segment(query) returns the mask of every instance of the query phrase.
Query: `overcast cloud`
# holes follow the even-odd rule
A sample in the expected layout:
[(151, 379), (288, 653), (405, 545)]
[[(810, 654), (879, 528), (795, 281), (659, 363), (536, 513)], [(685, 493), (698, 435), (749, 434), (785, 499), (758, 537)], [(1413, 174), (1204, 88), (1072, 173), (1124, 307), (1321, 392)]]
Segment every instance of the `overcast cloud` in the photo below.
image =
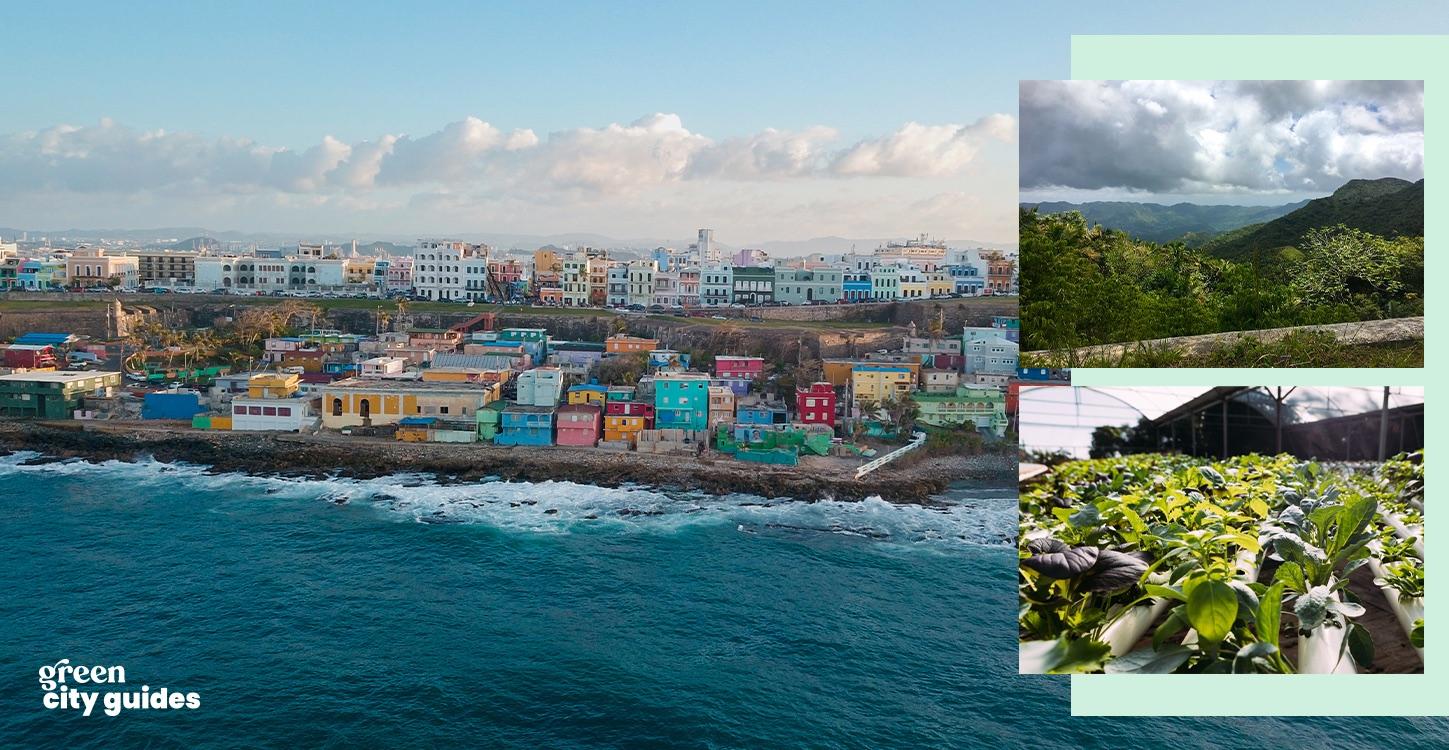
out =
[(1423, 177), (1423, 83), (1419, 81), (1249, 81), (1190, 82), (1174, 81), (1023, 81), (1020, 87), (1020, 183), (1025, 199), (1249, 202), (1283, 202), (1328, 194), (1350, 179), (1392, 177), (1417, 180)]

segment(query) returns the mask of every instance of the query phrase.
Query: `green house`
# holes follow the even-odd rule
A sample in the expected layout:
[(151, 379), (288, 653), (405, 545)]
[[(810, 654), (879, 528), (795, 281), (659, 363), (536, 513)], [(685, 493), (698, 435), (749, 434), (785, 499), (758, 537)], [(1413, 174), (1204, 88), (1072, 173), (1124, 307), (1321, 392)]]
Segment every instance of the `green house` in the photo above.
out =
[(1008, 424), (1005, 408), (1005, 394), (1001, 389), (993, 387), (981, 387), (960, 386), (952, 393), (931, 393), (917, 392), (911, 396), (919, 406), (918, 421), (923, 424), (938, 427), (953, 427), (972, 421), (980, 431), (993, 433), (999, 437), (1004, 435)]
[(475, 411), (479, 438), (483, 441), (493, 442), (501, 430), (501, 411), (507, 404), (501, 401), (494, 401)]
[(34, 371), (0, 375), (0, 415), (38, 419), (70, 419), (75, 410), (83, 408), (85, 397), (108, 398), (121, 385), (122, 377), (120, 372)]

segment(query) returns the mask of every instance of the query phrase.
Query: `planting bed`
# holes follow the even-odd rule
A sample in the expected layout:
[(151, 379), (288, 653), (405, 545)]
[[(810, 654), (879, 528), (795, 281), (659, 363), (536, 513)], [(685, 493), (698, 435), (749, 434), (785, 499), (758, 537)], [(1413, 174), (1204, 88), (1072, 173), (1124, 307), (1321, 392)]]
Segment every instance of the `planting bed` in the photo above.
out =
[(1253, 455), (1215, 461), (1172, 455), (1144, 455), (1064, 463), (1020, 492), (1019, 597), (1020, 668), (1024, 672), (1075, 673), (1333, 673), (1422, 671), (1423, 619), (1423, 451), (1376, 464), (1331, 464)]

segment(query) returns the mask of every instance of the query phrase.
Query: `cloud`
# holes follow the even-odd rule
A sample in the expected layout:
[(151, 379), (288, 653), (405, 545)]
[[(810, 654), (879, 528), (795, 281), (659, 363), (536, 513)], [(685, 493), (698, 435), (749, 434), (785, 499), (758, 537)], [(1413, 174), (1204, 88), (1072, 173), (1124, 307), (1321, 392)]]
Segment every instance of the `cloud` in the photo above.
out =
[(920, 177), (962, 174), (986, 141), (1009, 141), (1014, 135), (1014, 121), (1007, 115), (991, 115), (968, 125), (908, 123), (888, 135), (863, 139), (843, 149), (832, 148), (840, 135), (834, 127), (816, 126), (794, 131), (769, 128), (752, 134), (718, 139), (688, 129), (677, 114), (655, 113), (629, 123), (555, 131), (541, 137), (529, 128), (506, 131), (478, 117), (467, 117), (424, 135), (390, 134), (350, 144), (329, 136), (302, 150), (263, 145), (246, 138), (224, 137), (212, 141), (194, 133), (134, 130), (107, 119), (85, 126), (60, 125), (42, 130), (0, 135), (0, 195), (30, 192), (208, 194), (215, 195), (275, 192), (294, 194), (343, 195), (378, 190), (494, 190), (539, 195), (562, 192), (583, 196), (615, 196), (685, 181), (745, 181), (871, 177)]
[(1134, 191), (1159, 194), (1261, 193), (1326, 193), (1350, 179), (1394, 176), (1417, 180), (1423, 176), (1423, 84), (1417, 81), (1251, 81), (1229, 82), (1130, 81), (1025, 81), (1020, 88), (1020, 185), (1024, 190), (1057, 189)]
[(983, 142), (990, 139), (1008, 142), (1014, 137), (1014, 120), (1007, 115), (993, 114), (970, 125), (943, 125), (931, 126), (910, 122), (888, 136), (864, 140), (835, 156), (830, 168), (840, 175), (873, 175), (914, 177), (950, 174), (960, 171), (975, 158)]

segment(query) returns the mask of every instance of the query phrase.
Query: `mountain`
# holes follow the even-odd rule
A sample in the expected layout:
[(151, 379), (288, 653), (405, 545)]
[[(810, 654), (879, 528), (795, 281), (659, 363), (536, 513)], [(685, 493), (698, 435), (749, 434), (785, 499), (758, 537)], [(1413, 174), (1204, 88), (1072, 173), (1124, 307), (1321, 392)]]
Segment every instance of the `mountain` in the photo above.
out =
[(1340, 224), (1381, 236), (1423, 236), (1424, 218), (1423, 179), (1415, 182), (1394, 178), (1383, 178), (1372, 180), (1350, 180), (1328, 197), (1312, 200), (1297, 210), (1268, 222), (1218, 237), (1204, 245), (1204, 249), (1218, 257), (1235, 258), (1257, 250), (1271, 250), (1296, 245), (1308, 230)]
[(1191, 245), (1199, 245), (1218, 235), (1244, 226), (1268, 222), (1305, 206), (1309, 200), (1296, 203), (1277, 206), (1205, 205), (1181, 203), (1171, 205), (1127, 202), (1091, 202), (1079, 204), (1064, 202), (1022, 203), (1023, 208), (1037, 208), (1043, 214), (1080, 212), (1088, 222), (1123, 231), (1139, 239), (1159, 243), (1182, 240)]

